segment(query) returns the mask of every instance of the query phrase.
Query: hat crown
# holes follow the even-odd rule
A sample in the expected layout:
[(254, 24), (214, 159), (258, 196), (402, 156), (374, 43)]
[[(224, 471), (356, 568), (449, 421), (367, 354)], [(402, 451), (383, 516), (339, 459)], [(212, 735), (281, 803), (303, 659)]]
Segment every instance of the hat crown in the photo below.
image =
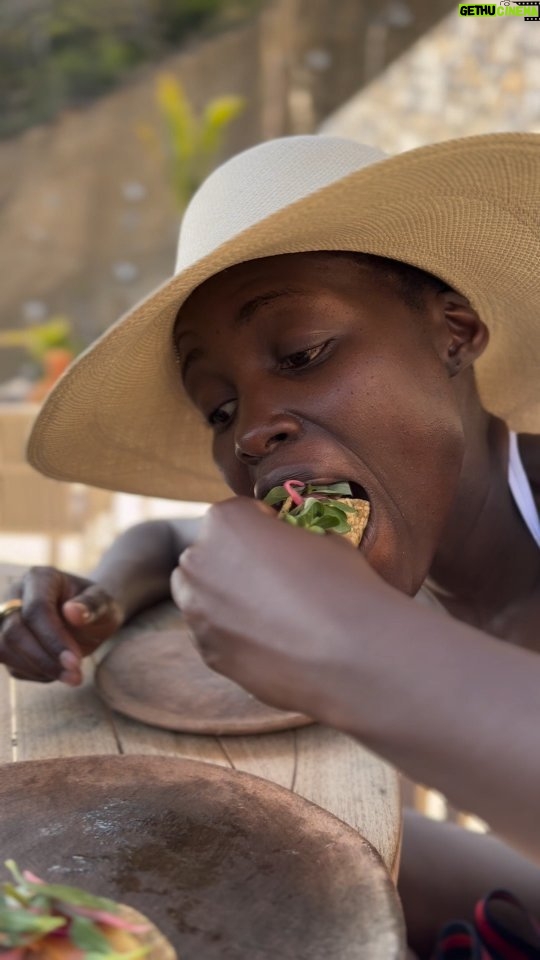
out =
[(381, 150), (344, 138), (315, 135), (285, 137), (262, 143), (235, 156), (213, 172), (196, 192), (186, 210), (181, 225), (175, 274), (211, 253), (223, 244), (261, 220), (355, 171), (387, 158)]

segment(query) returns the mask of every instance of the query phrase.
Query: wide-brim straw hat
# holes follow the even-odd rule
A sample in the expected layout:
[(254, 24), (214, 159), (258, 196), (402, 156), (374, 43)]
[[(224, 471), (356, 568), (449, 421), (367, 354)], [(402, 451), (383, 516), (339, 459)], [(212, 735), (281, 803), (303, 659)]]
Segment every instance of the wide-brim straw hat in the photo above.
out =
[(436, 275), (466, 296), (490, 329), (490, 345), (475, 366), (482, 403), (516, 431), (540, 433), (540, 134), (491, 134), (433, 144), (392, 157), (353, 141), (316, 135), (281, 138), (261, 144), (234, 157), (211, 174), (190, 203), (182, 223), (175, 275), (123, 317), (73, 363), (48, 397), (35, 423), (28, 447), (29, 463), (50, 477), (151, 496), (209, 502), (231, 495), (211, 459), (211, 436), (183, 390), (173, 347), (173, 326), (178, 310), (197, 286), (229, 266), (257, 258), (304, 251), (355, 250), (403, 261)]

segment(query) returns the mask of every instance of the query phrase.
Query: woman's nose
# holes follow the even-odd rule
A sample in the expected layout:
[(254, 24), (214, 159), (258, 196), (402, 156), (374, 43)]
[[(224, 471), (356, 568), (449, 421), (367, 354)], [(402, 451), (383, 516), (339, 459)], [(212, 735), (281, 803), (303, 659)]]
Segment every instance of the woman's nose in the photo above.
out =
[(266, 417), (255, 424), (252, 419), (249, 425), (239, 425), (235, 442), (235, 455), (242, 463), (251, 464), (257, 462), (275, 450), (276, 446), (295, 440), (300, 435), (302, 428), (300, 420), (292, 414), (282, 413)]

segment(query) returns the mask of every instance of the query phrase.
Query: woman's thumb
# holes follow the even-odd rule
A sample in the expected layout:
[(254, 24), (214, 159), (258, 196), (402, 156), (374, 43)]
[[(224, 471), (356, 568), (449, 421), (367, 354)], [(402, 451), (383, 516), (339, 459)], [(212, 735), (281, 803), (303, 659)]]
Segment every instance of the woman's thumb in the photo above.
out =
[(73, 627), (80, 628), (97, 623), (108, 617), (115, 616), (114, 602), (108, 593), (97, 585), (91, 585), (74, 597), (64, 602), (62, 609), (62, 613), (66, 621)]

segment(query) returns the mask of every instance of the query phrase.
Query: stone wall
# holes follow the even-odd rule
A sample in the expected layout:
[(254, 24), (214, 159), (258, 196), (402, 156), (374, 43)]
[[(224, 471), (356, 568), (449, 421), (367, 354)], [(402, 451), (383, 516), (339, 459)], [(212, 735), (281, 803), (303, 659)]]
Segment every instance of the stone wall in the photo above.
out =
[(322, 127), (324, 132), (351, 137), (395, 153), (440, 140), (492, 132), (523, 131), (540, 133), (540, 23), (525, 21), (512, 16), (497, 19), (460, 17), (456, 10), (419, 40), (378, 78), (354, 96), (326, 120)]

